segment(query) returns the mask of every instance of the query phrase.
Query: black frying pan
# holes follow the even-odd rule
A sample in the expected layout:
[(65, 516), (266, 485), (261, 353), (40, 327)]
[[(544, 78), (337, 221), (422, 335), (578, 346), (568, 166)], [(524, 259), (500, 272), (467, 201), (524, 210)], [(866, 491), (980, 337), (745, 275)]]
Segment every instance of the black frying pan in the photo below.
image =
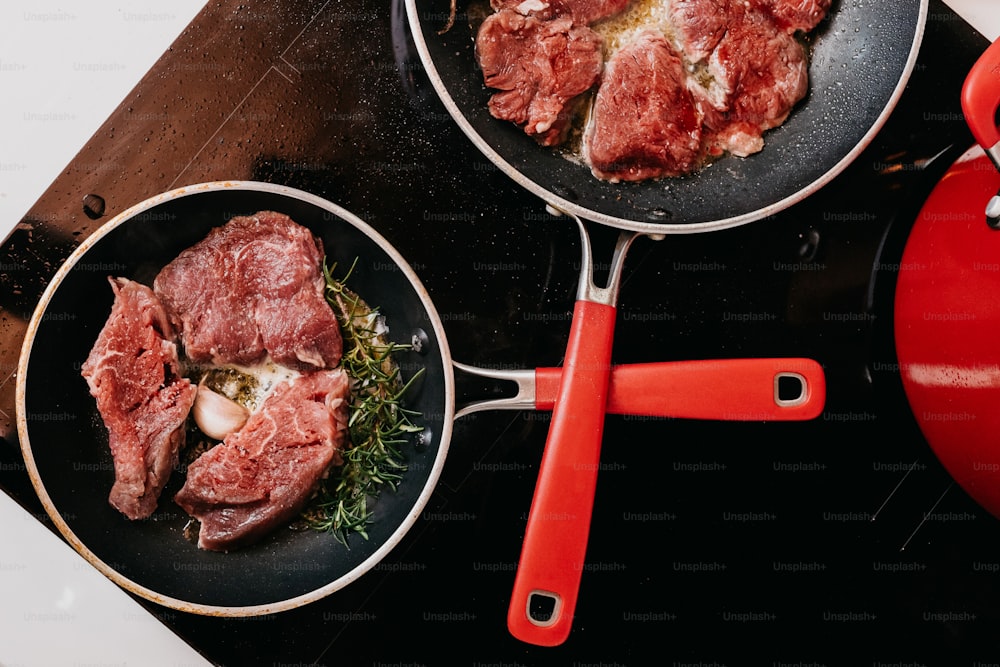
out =
[[(49, 517), (67, 541), (105, 575), (129, 591), (166, 606), (194, 613), (230, 616), (263, 615), (307, 604), (352, 583), (384, 558), (419, 517), (436, 484), (449, 447), (453, 418), (484, 409), (552, 409), (561, 369), (502, 371), (475, 368), (452, 361), (441, 321), (425, 289), (404, 259), (375, 231), (351, 213), (319, 197), (287, 187), (257, 182), (218, 182), (190, 186), (159, 195), (126, 210), (88, 237), (57, 271), (34, 311), (22, 347), (16, 383), (17, 430), (28, 473)], [(107, 275), (124, 276), (149, 285), (162, 266), (231, 217), (263, 210), (284, 212), (322, 239), (329, 260), (343, 269), (354, 265), (349, 284), (385, 315), (392, 341), (419, 343), (419, 348), (396, 354), (404, 379), (423, 369), (423, 376), (406, 394), (407, 407), (420, 413), (421, 436), (404, 449), (410, 467), (397, 491), (380, 494), (368, 540), (352, 537), (349, 550), (327, 534), (284, 527), (249, 548), (227, 554), (201, 550), (183, 535), (188, 516), (170, 500), (184, 480), (175, 473), (152, 518), (130, 522), (107, 503), (114, 475), (106, 430), (80, 370), (114, 302)], [(612, 412), (667, 417), (751, 420), (813, 419), (822, 409), (826, 390), (822, 369), (812, 360), (743, 360), (633, 365), (613, 383), (607, 407)], [(455, 371), (517, 383), (518, 396), (469, 403), (456, 410)], [(780, 401), (777, 378), (791, 374), (802, 380), (800, 400)]]
[[(58, 271), (40, 301), (27, 331), (18, 371), (17, 396), (19, 437), (30, 477), (50, 517), (65, 538), (100, 571), (127, 590), (167, 606), (195, 613), (234, 616), (260, 615), (300, 606), (344, 587), (370, 569), (391, 550), (420, 515), (434, 487), (446, 455), (454, 412), (452, 363), (439, 316), (409, 265), (374, 231), (352, 214), (322, 199), (290, 188), (260, 183), (211, 183), (170, 192), (128, 209), (85, 240)], [(381, 493), (367, 540), (351, 537), (349, 550), (327, 533), (283, 528), (248, 549), (226, 554), (203, 551), (182, 536), (188, 516), (170, 500), (184, 479), (174, 473), (155, 514), (148, 520), (130, 522), (108, 504), (107, 495), (114, 477), (105, 429), (79, 370), (107, 317), (113, 300), (106, 276), (125, 276), (149, 284), (161, 267), (183, 250), (232, 217), (271, 209), (288, 214), (323, 240), (328, 259), (344, 271), (357, 259), (349, 284), (389, 317), (390, 338), (407, 344), (415, 333), (421, 342), (420, 351), (401, 352), (398, 358), (404, 378), (423, 368), (423, 379), (407, 396), (408, 406), (419, 412), (424, 437), (405, 449), (410, 467), (397, 491)]]
[(449, 0), (405, 0), (411, 31), (428, 76), (451, 115), (478, 148), (511, 178), (559, 210), (614, 227), (656, 234), (699, 232), (736, 226), (771, 215), (807, 197), (835, 177), (867, 146), (886, 120), (902, 92), (915, 63), (927, 14), (927, 0), (894, 0), (890, 2), (855, 2), (835, 0), (826, 20), (811, 35), (810, 92), (782, 126), (766, 133), (764, 151), (746, 158), (727, 157), (691, 176), (652, 182), (611, 184), (594, 178), (587, 167), (570, 161), (551, 149), (541, 147), (510, 123), (492, 118), (486, 108), (491, 92), (485, 87), (474, 54), (474, 16), (489, 7), (485, 0), (457, 0), (457, 17), (453, 28), (439, 35), (449, 16)]
[(588, 275), (582, 275), (564, 363), (565, 370), (541, 463), (508, 614), (508, 626), (513, 635), (532, 644), (557, 645), (569, 635), (586, 545), (599, 457), (618, 277), (631, 234), (695, 233), (732, 227), (769, 216), (807, 197), (835, 177), (865, 148), (886, 120), (904, 88), (917, 57), (927, 13), (927, 0), (861, 3), (835, 0), (827, 18), (810, 36), (810, 92), (782, 126), (766, 133), (764, 150), (745, 159), (727, 157), (694, 174), (681, 178), (635, 183), (610, 183), (594, 178), (586, 166), (538, 144), (511, 123), (494, 119), (486, 106), (492, 92), (485, 87), (475, 56), (475, 36), (482, 19), (490, 10), (488, 0), (404, 0), (412, 36), (430, 80), (451, 116), (476, 146), (497, 167), (552, 208), (577, 218), (587, 246), (584, 219), (622, 229), (607, 290), (595, 289)]

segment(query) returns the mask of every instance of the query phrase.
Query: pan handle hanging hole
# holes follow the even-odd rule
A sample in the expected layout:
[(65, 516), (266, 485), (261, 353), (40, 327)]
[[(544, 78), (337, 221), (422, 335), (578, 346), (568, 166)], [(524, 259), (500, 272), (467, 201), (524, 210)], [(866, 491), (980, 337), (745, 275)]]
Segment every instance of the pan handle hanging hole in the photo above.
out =
[(782, 372), (775, 375), (774, 386), (774, 400), (777, 405), (783, 407), (792, 407), (800, 405), (806, 401), (808, 397), (808, 393), (805, 379), (801, 374), (792, 372)]
[(552, 625), (558, 620), (561, 603), (561, 599), (559, 595), (548, 591), (538, 590), (534, 590), (529, 594), (526, 607), (526, 614), (529, 621), (537, 626), (544, 627)]
[(424, 355), (428, 353), (430, 345), (430, 340), (426, 332), (422, 329), (416, 329), (411, 333), (410, 340), (411, 349), (419, 354)]

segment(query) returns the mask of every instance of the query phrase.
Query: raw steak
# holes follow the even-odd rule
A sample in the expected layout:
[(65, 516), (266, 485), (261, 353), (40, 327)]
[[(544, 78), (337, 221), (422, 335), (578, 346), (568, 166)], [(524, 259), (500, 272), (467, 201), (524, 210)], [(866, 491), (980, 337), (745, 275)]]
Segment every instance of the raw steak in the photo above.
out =
[(477, 34), (476, 50), (486, 86), (498, 91), (489, 100), (490, 113), (496, 118), (513, 122), (542, 145), (556, 145), (564, 140), (575, 110), (574, 101), (597, 82), (602, 68), (602, 39), (588, 27), (576, 24), (567, 16), (544, 21), (505, 8), (488, 16)]
[(646, 31), (616, 53), (608, 64), (602, 84), (598, 91), (585, 139), (585, 149), (594, 174), (600, 178), (615, 181), (634, 181), (681, 174), (692, 170), (700, 160), (701, 116), (688, 89), (684, 63), (667, 40), (658, 32)]
[(178, 462), (178, 452), (185, 439), (185, 421), (194, 401), (196, 389), (187, 378), (181, 378), (175, 334), (162, 305), (148, 286), (122, 278), (109, 279), (115, 295), (111, 313), (81, 369), (109, 434), (109, 444), (114, 463), (115, 480), (109, 495), (109, 503), (130, 519), (147, 518), (156, 508), (159, 496)]
[[(493, 116), (516, 123), (543, 145), (563, 144), (586, 96), (552, 96), (557, 68), (538, 66), (540, 53), (552, 53), (539, 45), (558, 19), (570, 19), (576, 28), (589, 25), (599, 33), (606, 71), (598, 74), (594, 113), (598, 104), (624, 109), (626, 104), (640, 104), (651, 117), (644, 120), (638, 109), (617, 120), (633, 127), (619, 127), (616, 123), (589, 118), (581, 157), (590, 164), (593, 175), (608, 180), (638, 180), (682, 175), (725, 153), (747, 156), (763, 149), (765, 132), (782, 124), (808, 88), (807, 54), (798, 36), (816, 28), (830, 10), (832, 0), (657, 0), (634, 15), (624, 12), (630, 3), (618, 0), (491, 0), (495, 13), (484, 22), (477, 37), (478, 53), (488, 86), (502, 90), (489, 100)], [(665, 60), (662, 55), (639, 54), (632, 44), (637, 38), (647, 44), (649, 29), (667, 38), (683, 65), (686, 85), (702, 123), (697, 159), (689, 159), (692, 152), (686, 101), (681, 93), (663, 96), (677, 76), (676, 60), (670, 59), (669, 71), (652, 73), (643, 70)], [(663, 122), (663, 108), (678, 103), (672, 128)], [(513, 19), (497, 17), (503, 12), (538, 23), (515, 24)], [(624, 83), (622, 72), (628, 68), (642, 83)], [(671, 132), (678, 143), (666, 148), (660, 144)], [(488, 48), (481, 43), (488, 35), (495, 43)], [(643, 85), (660, 79), (657, 84), (644, 91)], [(635, 60), (629, 65), (622, 64), (627, 56)], [(611, 85), (615, 92), (602, 92)], [(615, 63), (619, 73), (610, 72)]]
[(769, 15), (779, 28), (790, 33), (812, 31), (825, 18), (831, 5), (831, 0), (669, 0), (668, 5), (670, 20), (678, 34), (677, 36), (690, 60), (697, 62), (707, 57), (718, 43), (731, 20), (737, 20), (744, 9), (749, 7)]
[(198, 545), (206, 550), (227, 551), (248, 545), (292, 519), (299, 513), (333, 465), (341, 462), (339, 451), (345, 439), (348, 411), (349, 379), (341, 369), (310, 372), (278, 385), (242, 429), (203, 454), (188, 467), (186, 482), (173, 499), (189, 514), (201, 522)]
[(262, 360), (267, 353), (279, 364), (301, 370), (333, 367), (339, 362), (343, 343), (335, 316), (324, 296), (325, 283), (321, 267), (323, 258), (321, 245), (309, 231), (284, 214), (266, 211), (250, 216), (235, 217), (225, 225), (211, 231), (205, 239), (186, 250), (160, 271), (153, 284), (181, 338), (186, 356), (190, 361), (217, 364), (250, 364)]
[(719, 154), (727, 151), (744, 157), (763, 148), (763, 132), (783, 123), (796, 103), (804, 97), (808, 88), (807, 58), (803, 46), (790, 34), (778, 28), (768, 13), (733, 2), (729, 27), (710, 57), (708, 67), (716, 83), (725, 93), (723, 97), (702, 98), (702, 110), (705, 114), (706, 136), (710, 153)]
[(752, 0), (751, 4), (761, 8), (770, 13), (779, 27), (791, 33), (798, 31), (807, 32), (812, 31), (825, 17), (831, 5), (831, 0)]
[(546, 20), (561, 16), (569, 16), (576, 23), (582, 25), (588, 25), (599, 20), (613, 16), (623, 11), (630, 4), (631, 0), (492, 0), (491, 5), (494, 10), (509, 9), (524, 15), (529, 15)]
[(672, 0), (668, 6), (668, 14), (674, 33), (678, 49), (687, 56), (688, 60), (695, 63), (707, 60), (725, 34), (730, 19), (729, 10), (730, 0)]

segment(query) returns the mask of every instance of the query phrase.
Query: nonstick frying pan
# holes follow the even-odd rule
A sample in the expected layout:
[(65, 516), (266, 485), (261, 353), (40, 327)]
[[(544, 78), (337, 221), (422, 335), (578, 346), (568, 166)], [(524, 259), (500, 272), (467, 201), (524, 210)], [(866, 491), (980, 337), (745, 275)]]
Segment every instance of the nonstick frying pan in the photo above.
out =
[[(311, 194), (278, 185), (250, 182), (218, 182), (195, 185), (164, 193), (124, 211), (87, 238), (57, 271), (31, 318), (19, 362), (16, 391), (18, 434), (28, 473), (48, 515), (68, 542), (100, 571), (127, 590), (157, 603), (187, 612), (223, 616), (251, 616), (283, 611), (315, 601), (353, 582), (384, 558), (418, 519), (435, 486), (449, 448), (453, 420), (456, 416), (455, 370), (513, 384), (520, 389), (515, 397), (468, 404), (462, 414), (484, 409), (553, 409), (563, 368), (518, 371), (479, 369), (452, 361), (440, 317), (422, 284), (405, 260), (380, 235), (350, 212)], [(392, 341), (420, 343), (397, 357), (405, 378), (422, 369), (422, 377), (406, 396), (407, 407), (419, 412), (423, 433), (406, 450), (409, 468), (398, 491), (380, 494), (368, 540), (352, 539), (349, 550), (325, 533), (284, 528), (245, 550), (224, 554), (200, 550), (182, 536), (188, 517), (169, 500), (182, 481), (175, 474), (156, 513), (148, 521), (128, 522), (106, 502), (113, 476), (106, 431), (79, 370), (112, 307), (107, 275), (122, 275), (148, 284), (164, 264), (233, 216), (264, 210), (281, 211), (312, 230), (323, 242), (330, 263), (352, 268), (350, 284), (386, 316)], [(615, 368), (611, 373), (609, 410), (618, 413), (728, 420), (800, 420), (816, 418), (824, 406), (825, 385), (822, 367), (808, 359), (754, 359), (670, 362)], [(789, 378), (801, 386), (785, 396), (778, 385)], [(634, 394), (642, 394), (642, 403), (630, 403)]]
[(765, 134), (765, 150), (744, 159), (728, 157), (689, 177), (637, 183), (608, 183), (592, 177), (588, 168), (536, 143), (510, 123), (491, 118), (486, 106), (490, 95), (475, 60), (473, 39), (478, 17), (490, 9), (487, 0), (458, 0), (455, 24), (446, 31), (450, 0), (405, 0), (413, 39), (430, 81), (456, 123), (485, 156), (511, 178), (555, 208), (598, 223), (653, 234), (699, 232), (736, 226), (771, 215), (807, 197), (839, 174), (871, 141), (895, 106), (915, 65), (927, 14), (927, 0), (901, 0), (890, 2), (855, 2), (835, 0), (826, 20), (810, 35), (810, 88), (807, 98), (796, 107), (784, 125)]
[[(475, 58), (474, 37), (480, 21), (492, 9), (484, 0), (405, 0), (411, 33), (429, 79), (452, 118), (475, 145), (493, 164), (555, 211), (575, 216), (587, 245), (583, 219), (626, 230), (619, 236), (607, 289), (597, 288), (582, 274), (565, 360), (566, 370), (540, 468), (508, 616), (509, 630), (520, 639), (542, 645), (557, 645), (568, 637), (585, 548), (596, 473), (599, 457), (602, 423), (593, 406), (602, 405), (607, 387), (618, 275), (633, 232), (659, 237), (671, 233), (693, 233), (730, 228), (775, 214), (810, 195), (835, 177), (868, 145), (895, 106), (915, 63), (926, 20), (927, 0), (885, 3), (834, 2), (827, 19), (810, 35), (810, 92), (782, 126), (766, 133), (764, 151), (744, 159), (728, 157), (688, 177), (636, 183), (610, 183), (594, 178), (587, 167), (555, 150), (541, 147), (512, 124), (492, 118), (486, 104), (492, 92), (485, 87)], [(541, 516), (573, 516), (572, 521), (547, 521), (539, 527)], [(569, 424), (568, 412), (588, 419)]]
[[(28, 472), (47, 513), (67, 541), (99, 570), (127, 590), (168, 607), (201, 614), (235, 616), (261, 615), (300, 606), (340, 589), (370, 569), (390, 551), (420, 515), (440, 473), (448, 448), (454, 411), (450, 356), (439, 316), (409, 266), (382, 238), (352, 214), (313, 195), (275, 185), (247, 181), (199, 184), (162, 194), (128, 209), (85, 239), (58, 271), (44, 293), (29, 324), (19, 364), (17, 395), (19, 437)], [(417, 335), (421, 350), (401, 353), (398, 359), (404, 378), (423, 368), (422, 385), (408, 396), (409, 406), (420, 413), (424, 434), (407, 451), (410, 470), (396, 492), (380, 494), (375, 511), (382, 519), (370, 525), (369, 540), (352, 539), (348, 550), (331, 535), (312, 530), (281, 529), (250, 548), (225, 554), (201, 550), (182, 536), (188, 516), (170, 500), (183, 480), (176, 472), (161, 497), (160, 507), (148, 520), (129, 522), (106, 502), (113, 475), (106, 431), (79, 370), (109, 313), (113, 297), (107, 285), (107, 275), (121, 275), (149, 285), (161, 267), (231, 217), (265, 210), (280, 211), (313, 231), (323, 242), (328, 261), (344, 272), (357, 260), (349, 280), (370, 304), (392, 314), (390, 336), (396, 342), (408, 342)]]

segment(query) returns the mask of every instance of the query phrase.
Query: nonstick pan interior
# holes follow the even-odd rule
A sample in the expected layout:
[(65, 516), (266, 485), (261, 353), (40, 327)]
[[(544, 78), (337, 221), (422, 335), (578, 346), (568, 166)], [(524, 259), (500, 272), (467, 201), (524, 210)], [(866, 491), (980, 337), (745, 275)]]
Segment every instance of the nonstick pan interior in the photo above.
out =
[[(448, 449), (454, 404), (450, 354), (436, 310), (410, 266), (378, 234), (349, 212), (307, 193), (263, 183), (209, 183), (168, 193), (126, 211), (88, 238), (57, 273), (31, 320), (19, 368), (17, 394), (19, 435), (29, 473), (43, 504), (64, 537), (94, 565), (122, 587), (161, 604), (196, 613), (239, 616), (263, 614), (299, 606), (338, 590), (369, 570), (390, 551), (419, 516), (434, 487)], [(386, 317), (392, 341), (407, 343), (416, 335), (421, 349), (398, 354), (404, 379), (423, 369), (423, 377), (406, 397), (407, 407), (421, 413), (417, 421), (426, 431), (404, 448), (409, 468), (396, 492), (386, 490), (378, 498), (368, 540), (352, 535), (348, 549), (328, 533), (283, 528), (253, 546), (227, 554), (202, 551), (183, 536), (188, 517), (171, 499), (183, 480), (176, 472), (161, 498), (159, 510), (148, 520), (128, 521), (107, 503), (113, 472), (105, 429), (79, 370), (110, 311), (113, 298), (106, 276), (125, 276), (148, 284), (166, 262), (235, 215), (250, 214), (262, 210), (283, 211), (322, 239), (329, 263), (336, 262), (335, 276), (342, 276), (354, 265), (348, 284)]]
[(835, 177), (869, 144), (897, 103), (915, 63), (927, 14), (927, 0), (888, 2), (855, 2), (835, 0), (827, 18), (809, 37), (811, 90), (782, 126), (766, 133), (764, 150), (747, 158), (727, 157), (691, 176), (638, 183), (613, 184), (593, 178), (587, 167), (551, 149), (541, 147), (512, 124), (491, 118), (486, 105), (491, 93), (484, 85), (474, 54), (474, 31), (490, 5), (483, 0), (458, 0), (455, 25), (441, 34), (449, 15), (449, 0), (405, 0), (412, 34), (429, 78), (452, 117), (483, 154), (523, 187), (559, 209), (596, 222), (648, 233), (691, 233), (731, 227), (773, 215), (812, 194)]

